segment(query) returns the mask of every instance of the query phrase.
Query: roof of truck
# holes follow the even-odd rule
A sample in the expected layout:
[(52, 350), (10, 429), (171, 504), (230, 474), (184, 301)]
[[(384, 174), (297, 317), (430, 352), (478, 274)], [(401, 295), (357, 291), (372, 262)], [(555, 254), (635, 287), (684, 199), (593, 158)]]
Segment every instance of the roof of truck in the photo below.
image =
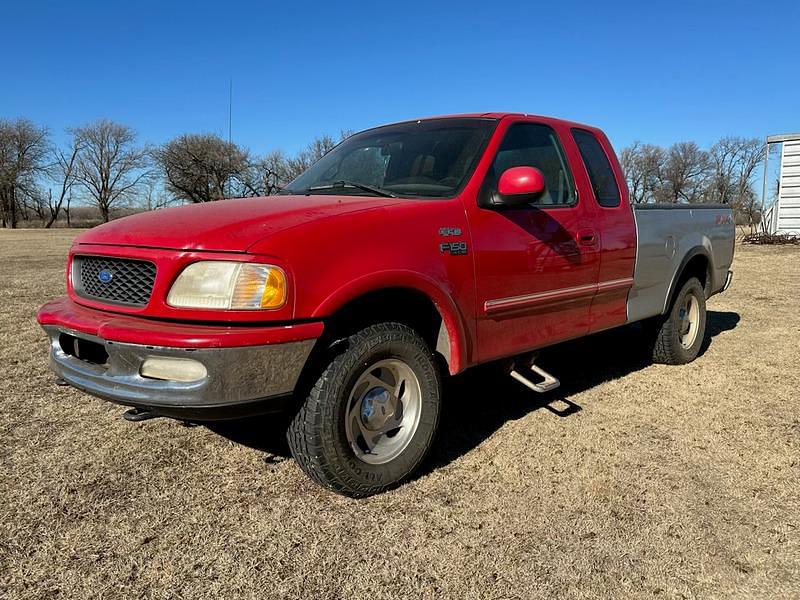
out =
[(508, 117), (530, 117), (544, 122), (555, 123), (559, 123), (571, 127), (577, 127), (594, 130), (598, 129), (597, 127), (574, 121), (553, 117), (528, 113), (514, 112), (486, 112), (482, 113), (467, 113), (431, 116), (415, 119), (406, 119), (392, 124), (406, 123), (410, 122), (443, 119), (470, 118), (479, 118), (502, 119)]

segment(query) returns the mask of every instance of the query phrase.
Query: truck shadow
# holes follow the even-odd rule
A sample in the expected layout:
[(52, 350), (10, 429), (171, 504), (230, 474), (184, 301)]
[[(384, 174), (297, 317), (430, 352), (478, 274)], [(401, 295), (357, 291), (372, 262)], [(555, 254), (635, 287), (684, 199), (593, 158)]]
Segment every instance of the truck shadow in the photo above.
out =
[[(584, 409), (570, 398), (605, 382), (619, 378), (652, 365), (646, 355), (644, 339), (639, 325), (631, 325), (560, 344), (544, 351), (536, 363), (562, 380), (561, 387), (547, 394), (536, 394), (512, 379), (495, 363), (477, 367), (446, 381), (443, 396), (443, 412), (437, 440), (429, 458), (414, 477), (418, 477), (450, 463), (479, 445), (507, 422), (521, 418), (535, 410), (545, 410), (560, 418), (566, 418)], [(208, 424), (209, 429), (229, 440), (266, 452), (265, 461), (269, 463), (278, 462), (290, 456), (284, 433), (291, 417), (287, 413), (246, 420)], [(740, 320), (739, 314), (734, 312), (709, 311), (707, 315), (707, 335), (700, 354), (706, 351), (717, 335), (735, 328)]]
[[(529, 390), (508, 376), (496, 365), (488, 365), (475, 368), (450, 381), (444, 396), (444, 410), (439, 437), (427, 465), (421, 470), (420, 475), (446, 465), (480, 444), (506, 423), (523, 417), (536, 410), (545, 410), (560, 418), (566, 418), (584, 409), (570, 397), (608, 381), (620, 378), (652, 365), (647, 353), (641, 325), (635, 324), (563, 343), (543, 351), (537, 364), (561, 379), (561, 387), (544, 394), (538, 394)], [(707, 316), (707, 335), (699, 353), (704, 354), (717, 335), (735, 328), (740, 320), (739, 314), (734, 312), (708, 311)]]

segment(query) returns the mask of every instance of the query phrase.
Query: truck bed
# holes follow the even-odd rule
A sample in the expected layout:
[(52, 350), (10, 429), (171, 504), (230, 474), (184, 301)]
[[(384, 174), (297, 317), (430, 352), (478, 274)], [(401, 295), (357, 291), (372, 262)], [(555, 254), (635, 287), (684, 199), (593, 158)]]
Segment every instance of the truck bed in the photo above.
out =
[(710, 264), (706, 285), (706, 295), (711, 296), (724, 288), (733, 257), (735, 230), (731, 206), (722, 204), (646, 204), (632, 206), (637, 236), (637, 254), (633, 285), (628, 298), (628, 322), (634, 322), (664, 313), (680, 272), (685, 265), (696, 256), (705, 256)]

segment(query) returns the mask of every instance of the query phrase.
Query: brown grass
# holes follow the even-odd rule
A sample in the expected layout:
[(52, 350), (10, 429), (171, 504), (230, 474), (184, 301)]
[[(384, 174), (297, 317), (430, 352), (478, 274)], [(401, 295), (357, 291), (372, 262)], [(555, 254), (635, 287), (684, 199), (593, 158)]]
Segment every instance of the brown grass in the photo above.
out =
[[(1, 351), (0, 434), (2, 441), (0, 524), (0, 594), (10, 598), (70, 597), (217, 598), (591, 598), (800, 597), (800, 380), (800, 252), (797, 248), (739, 247), (733, 288), (710, 301), (711, 344), (697, 361), (685, 367), (651, 366), (641, 359), (635, 328), (607, 333), (548, 352), (545, 365), (566, 382), (560, 393), (539, 398), (487, 367), (447, 385), (444, 430), (431, 462), (419, 477), (391, 493), (358, 502), (335, 496), (309, 483), (292, 460), (285, 460), (279, 424), (260, 422), (211, 430), (159, 419), (135, 426), (120, 419), (121, 408), (54, 385), (46, 366), (47, 344), (33, 317), (38, 305), (63, 291), (63, 261), (73, 231), (1, 232), (0, 237)], [(265, 447), (278, 457), (263, 461)]]

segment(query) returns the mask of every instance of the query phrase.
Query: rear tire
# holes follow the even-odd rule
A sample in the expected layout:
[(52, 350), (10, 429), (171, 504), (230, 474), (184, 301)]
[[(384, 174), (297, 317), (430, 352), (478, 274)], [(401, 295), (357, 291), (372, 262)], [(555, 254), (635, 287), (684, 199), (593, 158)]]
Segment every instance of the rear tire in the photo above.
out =
[(705, 339), (706, 317), (706, 302), (704, 289), (697, 278), (691, 277), (683, 284), (677, 294), (667, 315), (660, 317), (644, 326), (649, 328), (650, 344), (653, 362), (674, 365), (685, 364), (694, 360), (698, 355)]
[(290, 424), (287, 434), (290, 448), (297, 463), (312, 480), (338, 493), (353, 497), (369, 496), (392, 488), (409, 476), (421, 463), (430, 450), (439, 421), (441, 389), (440, 375), (434, 356), (420, 336), (410, 328), (398, 323), (384, 323), (370, 326), (335, 344), (302, 406)]

